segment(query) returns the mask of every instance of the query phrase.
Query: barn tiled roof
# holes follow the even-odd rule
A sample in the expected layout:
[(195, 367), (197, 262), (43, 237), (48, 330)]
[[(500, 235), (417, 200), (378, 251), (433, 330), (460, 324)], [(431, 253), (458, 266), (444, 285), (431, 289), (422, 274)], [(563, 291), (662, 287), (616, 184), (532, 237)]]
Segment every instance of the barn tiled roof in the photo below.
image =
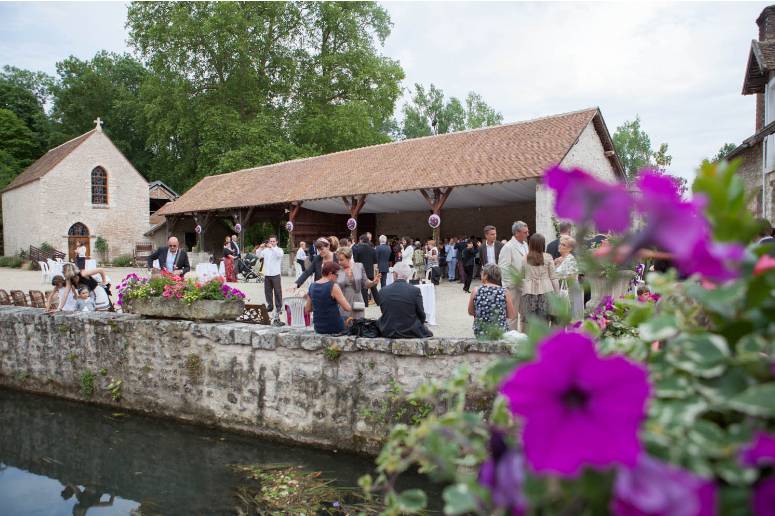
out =
[[(592, 108), (579, 111), (493, 127), (406, 140), (258, 167), (204, 178), (175, 201), (164, 206), (157, 213), (163, 215), (276, 204), (353, 195), (393, 192), (467, 185), (488, 184), (540, 177), (547, 166), (560, 162), (575, 143), (583, 130), (593, 120), (607, 152), (614, 150), (598, 108)], [(621, 172), (621, 166), (613, 152), (607, 153), (617, 171)]]
[(50, 171), (65, 158), (94, 133), (96, 129), (94, 129), (78, 137), (68, 141), (55, 148), (50, 150), (22, 172), (2, 191), (5, 192), (19, 187), (39, 179)]

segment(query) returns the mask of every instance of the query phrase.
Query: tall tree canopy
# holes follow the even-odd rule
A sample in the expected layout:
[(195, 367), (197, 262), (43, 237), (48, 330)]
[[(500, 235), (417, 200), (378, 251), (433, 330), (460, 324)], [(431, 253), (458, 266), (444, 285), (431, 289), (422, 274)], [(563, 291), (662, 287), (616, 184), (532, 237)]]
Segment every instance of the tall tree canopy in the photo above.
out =
[(455, 97), (445, 100), (443, 91), (433, 84), (426, 90), (421, 84), (415, 84), (411, 102), (403, 105), (403, 126), (401, 132), (404, 138), (413, 138), (497, 125), (502, 124), (503, 116), (487, 104), (480, 95), (472, 91), (466, 96), (465, 106)]
[(628, 180), (633, 180), (641, 169), (648, 167), (657, 168), (665, 173), (673, 158), (668, 154), (668, 144), (662, 143), (656, 151), (651, 147), (651, 139), (641, 126), (640, 118), (637, 114), (633, 121), (627, 121), (617, 128), (612, 139), (617, 154), (625, 170)]
[(169, 184), (182, 189), (208, 174), (388, 141), (391, 118), (404, 74), (398, 63), (379, 54), (378, 49), (390, 32), (390, 21), (385, 9), (373, 3), (212, 2), (182, 3), (132, 3), (129, 8), (130, 41), (153, 74), (141, 90), (145, 117), (151, 129), (148, 142), (155, 154), (153, 169), (169, 171)]
[(717, 162), (723, 160), (732, 151), (737, 148), (737, 145), (733, 143), (725, 143), (718, 151), (711, 161), (712, 162)]

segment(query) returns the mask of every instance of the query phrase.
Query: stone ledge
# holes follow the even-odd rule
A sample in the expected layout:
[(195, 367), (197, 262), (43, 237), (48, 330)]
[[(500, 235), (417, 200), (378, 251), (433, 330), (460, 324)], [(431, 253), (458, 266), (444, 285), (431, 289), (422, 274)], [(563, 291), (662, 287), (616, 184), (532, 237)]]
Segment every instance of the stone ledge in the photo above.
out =
[(364, 351), (397, 355), (423, 357), (442, 355), (459, 355), (472, 352), (501, 354), (513, 352), (514, 344), (506, 341), (481, 341), (471, 338), (437, 337), (422, 339), (396, 339), (319, 335), (308, 329), (295, 329), (287, 327), (275, 327), (236, 322), (230, 323), (203, 323), (181, 320), (147, 318), (136, 314), (125, 314), (106, 312), (60, 312), (47, 315), (43, 309), (9, 306), (0, 306), (0, 320), (15, 319), (27, 322), (50, 319), (56, 324), (75, 324), (88, 321), (94, 324), (119, 328), (124, 325), (148, 325), (147, 330), (168, 333), (190, 333), (193, 337), (202, 338), (224, 345), (250, 346), (257, 349), (274, 350), (278, 348), (297, 349), (308, 351), (318, 351), (335, 344), (345, 353)]

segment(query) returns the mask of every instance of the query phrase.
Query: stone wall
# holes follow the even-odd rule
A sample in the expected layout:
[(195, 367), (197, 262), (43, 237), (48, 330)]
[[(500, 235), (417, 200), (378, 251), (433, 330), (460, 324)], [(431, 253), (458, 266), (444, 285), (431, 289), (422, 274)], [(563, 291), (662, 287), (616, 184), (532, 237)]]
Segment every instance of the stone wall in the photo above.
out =
[[(0, 307), (0, 385), (231, 429), (267, 437), (331, 448), (370, 453), (377, 452), (387, 427), (395, 421), (386, 409), (396, 387), (407, 394), (426, 381), (446, 378), (456, 367), (466, 365), (472, 373), (481, 371), (498, 356), (510, 353), (510, 345), (504, 342), (480, 342), (470, 339), (422, 339), (400, 340), (317, 336), (306, 332), (240, 323), (198, 323), (184, 321), (146, 319), (136, 315), (105, 313), (69, 313), (50, 315), (33, 308)], [(116, 401), (108, 387), (112, 380), (121, 380), (120, 399)], [(327, 351), (334, 344), (343, 350), (336, 359)]]
[(39, 246), (43, 241), (36, 238), (41, 223), (40, 216), (40, 181), (33, 181), (2, 194), (3, 207), (2, 211), (3, 223), (4, 252), (6, 256), (16, 255), (20, 250), (28, 251), (30, 245)]

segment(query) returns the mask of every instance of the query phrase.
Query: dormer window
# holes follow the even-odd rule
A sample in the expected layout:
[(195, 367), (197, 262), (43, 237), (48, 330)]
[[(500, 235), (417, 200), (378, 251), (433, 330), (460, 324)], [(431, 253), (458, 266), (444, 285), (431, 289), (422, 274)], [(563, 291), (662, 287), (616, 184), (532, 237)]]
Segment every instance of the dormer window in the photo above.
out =
[(108, 194), (107, 173), (103, 168), (98, 166), (99, 167), (94, 168), (91, 174), (91, 200), (92, 204), (101, 205), (108, 205)]

